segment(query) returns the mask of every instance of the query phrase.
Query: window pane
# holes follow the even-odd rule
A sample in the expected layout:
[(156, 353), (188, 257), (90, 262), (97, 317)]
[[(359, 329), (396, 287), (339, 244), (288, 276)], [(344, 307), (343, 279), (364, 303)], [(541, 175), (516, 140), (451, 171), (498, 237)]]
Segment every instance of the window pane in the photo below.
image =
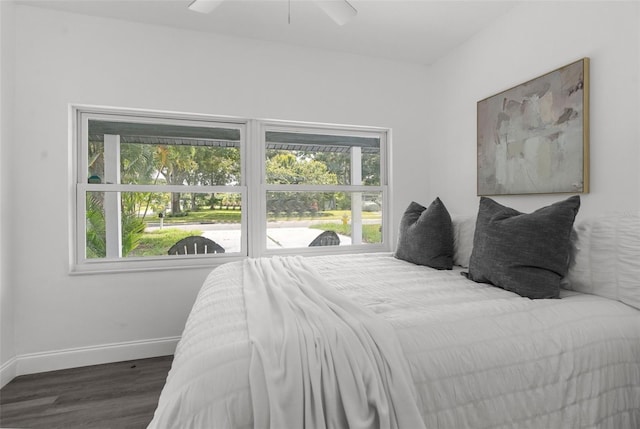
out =
[[(296, 133), (286, 132), (266, 132), (266, 168), (267, 184), (301, 184), (376, 185), (380, 185), (380, 139), (376, 137), (362, 137)], [(358, 168), (357, 174), (352, 174), (353, 168)]]
[(377, 152), (362, 152), (362, 184), (372, 186), (380, 186), (381, 182), (380, 177), (380, 155), (379, 151)]
[(106, 254), (105, 220), (104, 205), (104, 192), (87, 192), (86, 197), (86, 259), (104, 258)]
[[(240, 185), (240, 141), (241, 135), (239, 129), (152, 124), (90, 120), (89, 125), (88, 158), (88, 175), (91, 181), (102, 183), (117, 183), (115, 178), (119, 173), (119, 184), (193, 185)], [(119, 158), (117, 154), (117, 140), (109, 136), (119, 136)]]
[[(212, 240), (223, 248), (225, 253), (241, 252), (241, 195), (236, 193), (197, 194), (193, 193), (96, 192), (87, 192), (86, 201), (86, 259), (92, 259), (120, 257), (126, 258), (168, 255), (169, 249), (181, 239), (191, 236), (202, 236)], [(112, 219), (116, 219), (114, 224), (110, 224)]]
[[(339, 245), (364, 244), (382, 243), (382, 192), (351, 193), (339, 192), (300, 192), (268, 191), (267, 196), (267, 248), (272, 249), (308, 247), (324, 231), (334, 231), (339, 239)], [(361, 199), (360, 207), (352, 211), (352, 200)], [(331, 245), (335, 243), (329, 239), (318, 245)], [(354, 239), (353, 233), (358, 230), (362, 232)], [(359, 217), (361, 222), (353, 221)]]

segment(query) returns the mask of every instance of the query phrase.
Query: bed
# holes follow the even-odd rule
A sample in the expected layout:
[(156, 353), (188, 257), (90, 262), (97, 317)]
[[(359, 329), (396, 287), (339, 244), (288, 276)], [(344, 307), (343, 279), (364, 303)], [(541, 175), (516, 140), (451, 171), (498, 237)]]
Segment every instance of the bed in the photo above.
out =
[[(619, 227), (600, 221), (585, 225), (573, 244), (583, 249), (572, 259), (574, 283), (565, 282), (558, 299), (530, 299), (486, 283), (475, 282), (460, 274), (468, 268), (455, 265), (452, 270), (443, 270), (408, 262), (388, 253), (329, 256), (268, 258), (268, 264), (297, 265), (304, 275), (317, 278), (337, 296), (393, 330), (394, 334), (382, 333), (382, 337), (394, 337), (401, 355), (398, 371), (394, 365), (386, 367), (396, 384), (405, 370), (411, 384), (395, 390), (395, 396), (374, 419), (359, 427), (494, 428), (640, 428), (640, 310), (616, 295), (638, 283), (637, 241), (620, 240)], [(250, 326), (260, 325), (260, 316), (247, 314), (253, 298), (244, 295), (255, 278), (247, 271), (256, 260), (231, 262), (213, 270), (206, 280), (190, 313), (150, 428), (225, 428), (282, 427), (273, 421), (273, 398), (261, 398), (262, 390), (254, 391), (255, 345)], [(608, 244), (612, 238), (625, 255), (633, 257), (613, 265), (611, 257), (599, 259), (608, 270), (624, 265), (627, 272), (606, 280), (593, 271), (602, 249), (620, 259)], [(455, 226), (457, 255), (465, 259), (461, 235), (473, 220), (464, 219)], [(287, 404), (297, 404), (298, 396), (281, 399), (284, 414), (291, 412), (306, 422), (313, 411), (287, 410)], [(594, 293), (595, 286), (618, 282), (625, 287), (607, 290), (602, 297)], [(357, 427), (339, 419), (326, 419), (325, 427)], [(371, 398), (348, 398), (350, 402), (372, 404)], [(315, 427), (315, 424), (297, 424), (286, 427)], [(639, 224), (636, 219), (629, 227), (635, 232)], [(418, 413), (417, 427), (412, 423), (413, 413)], [(593, 288), (587, 293), (577, 290), (582, 286)], [(302, 396), (313, 397), (313, 391), (305, 390)], [(397, 414), (389, 419), (381, 415), (385, 413)], [(319, 402), (329, 401), (333, 392)], [(630, 291), (634, 300), (639, 291)], [(270, 374), (266, 363), (263, 373)]]

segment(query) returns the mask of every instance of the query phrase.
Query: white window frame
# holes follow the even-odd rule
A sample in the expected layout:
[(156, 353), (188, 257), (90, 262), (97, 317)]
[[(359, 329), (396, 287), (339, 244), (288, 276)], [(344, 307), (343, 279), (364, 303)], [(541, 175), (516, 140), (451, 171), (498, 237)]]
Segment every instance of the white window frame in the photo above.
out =
[[(203, 267), (212, 268), (226, 262), (252, 257), (288, 254), (324, 254), (390, 251), (392, 238), (391, 197), (389, 190), (390, 170), (390, 130), (385, 128), (256, 119), (198, 114), (181, 113), (82, 105), (71, 105), (70, 110), (70, 229), (71, 233), (69, 261), (70, 273), (76, 274), (176, 269), (182, 268)], [(85, 258), (86, 242), (86, 195), (87, 191), (136, 192), (187, 192), (210, 193), (231, 192), (240, 194), (242, 199), (241, 226), (241, 251), (235, 253), (146, 257), (113, 257), (90, 259)], [(133, 122), (238, 128), (240, 132), (241, 184), (232, 186), (133, 185), (121, 184), (87, 184), (88, 119), (127, 121)], [(266, 237), (267, 227), (266, 194), (274, 190), (348, 192), (378, 192), (382, 194), (383, 231), (381, 243), (305, 248), (267, 249)], [(273, 130), (291, 132), (380, 138), (380, 186), (348, 185), (271, 185), (266, 183), (265, 167), (266, 151), (265, 132)]]
[[(259, 137), (259, 147), (254, 152), (260, 156), (260, 189), (259, 211), (256, 224), (256, 235), (261, 238), (255, 243), (257, 254), (265, 256), (288, 254), (294, 253), (302, 255), (348, 253), (364, 253), (389, 251), (391, 238), (389, 225), (390, 205), (388, 187), (389, 174), (388, 145), (389, 130), (380, 128), (348, 126), (344, 125), (308, 123), (270, 120), (272, 121), (257, 121), (257, 133)], [(266, 193), (270, 191), (323, 192), (381, 192), (383, 201), (382, 210), (383, 216), (382, 223), (383, 227), (382, 242), (373, 244), (353, 244), (346, 246), (336, 246), (278, 249), (267, 249), (266, 235), (267, 225)], [(294, 185), (266, 184), (266, 135), (268, 131), (361, 137), (374, 137), (380, 139), (380, 186), (362, 185)], [(362, 225), (361, 218), (356, 220), (359, 232)], [(355, 211), (352, 207), (352, 216), (362, 210), (360, 206)]]

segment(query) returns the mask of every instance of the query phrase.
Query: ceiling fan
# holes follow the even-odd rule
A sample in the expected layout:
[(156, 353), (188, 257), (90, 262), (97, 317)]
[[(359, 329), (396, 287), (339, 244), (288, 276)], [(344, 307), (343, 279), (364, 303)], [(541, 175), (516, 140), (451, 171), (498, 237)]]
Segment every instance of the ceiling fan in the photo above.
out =
[[(350, 4), (348, 0), (315, 0), (315, 3), (330, 17), (339, 25), (344, 25), (357, 15), (357, 10)], [(225, 0), (193, 0), (188, 7), (190, 10), (201, 13), (210, 13)]]

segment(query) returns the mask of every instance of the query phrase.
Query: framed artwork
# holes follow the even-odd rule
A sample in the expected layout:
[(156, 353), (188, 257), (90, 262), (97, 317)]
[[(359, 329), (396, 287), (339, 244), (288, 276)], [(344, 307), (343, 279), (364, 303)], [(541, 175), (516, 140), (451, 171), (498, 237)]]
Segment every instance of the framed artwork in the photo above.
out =
[(589, 189), (589, 171), (589, 58), (584, 58), (478, 102), (477, 107), (477, 195), (498, 195), (560, 193), (586, 193)]

